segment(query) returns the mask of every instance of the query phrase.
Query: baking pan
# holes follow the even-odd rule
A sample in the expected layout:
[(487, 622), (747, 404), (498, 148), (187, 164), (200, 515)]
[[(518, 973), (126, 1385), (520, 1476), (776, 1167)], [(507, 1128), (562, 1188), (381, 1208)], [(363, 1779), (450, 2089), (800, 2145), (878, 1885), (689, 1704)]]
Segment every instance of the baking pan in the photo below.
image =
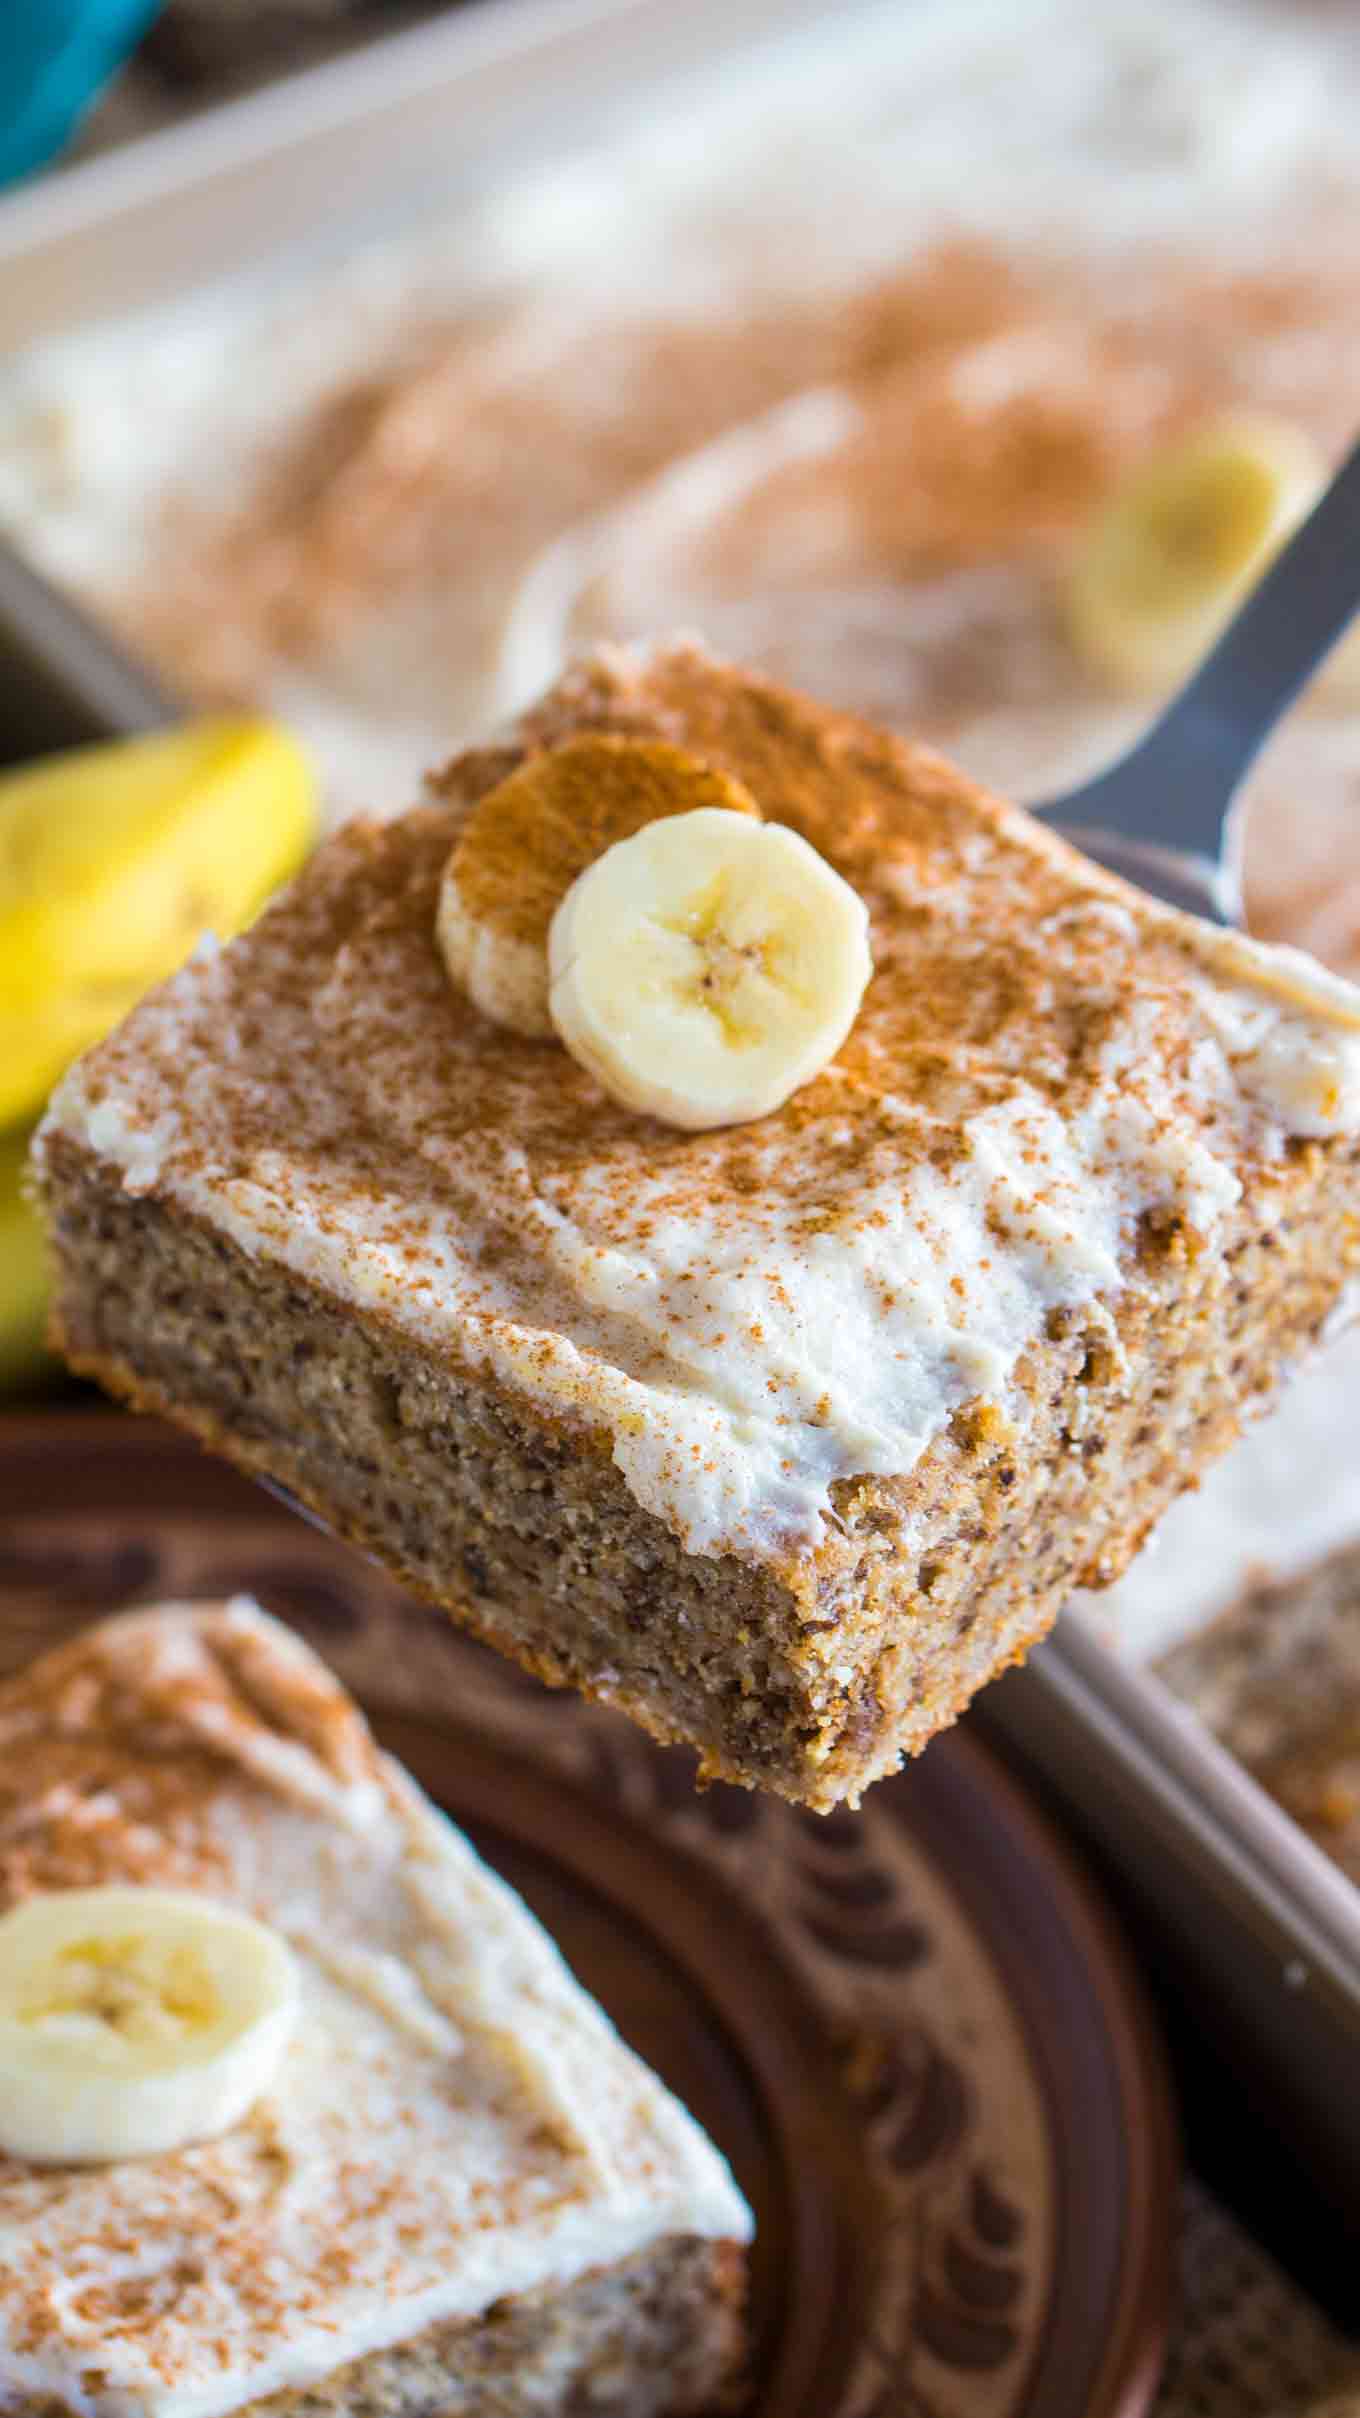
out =
[(158, 727), (175, 719), (176, 706), (159, 682), (13, 550), (0, 541), (0, 763), (18, 762), (69, 747)]
[(274, 261), (285, 246), (334, 242), (358, 224), (408, 223), (423, 196), (442, 210), (536, 162), (599, 141), (661, 95), (673, 111), (688, 81), (707, 82), (767, 42), (828, 21), (815, 0), (466, 0), (448, 15), (92, 159), (54, 171), (0, 200), (0, 337), (7, 348), (155, 303), (194, 285)]
[[(1166, 1997), (1193, 2010), (1193, 2023), (1213, 2040), (1207, 2086), (1219, 2102), (1210, 2120), (1221, 2136), (1235, 2113), (1239, 2137), (1232, 2157), (1278, 2168), (1278, 2190), (1288, 2192), (1301, 2167), (1333, 2211), (1349, 2246), (1350, 2320), (1355, 2320), (1354, 2255), (1360, 2247), (1360, 1895), (1348, 1879), (1153, 1674), (1119, 1659), (1078, 1615), (1069, 1612), (1027, 1663), (987, 1688), (968, 1717), (1024, 1769), (1042, 1796), (1076, 1827), (1134, 1925)], [(1270, 2136), (1288, 2145), (1283, 2162), (1270, 2157)]]
[[(586, 6), (495, 0), (222, 109), (180, 129), (53, 176), (0, 205), (0, 319), (12, 343), (165, 297), (272, 252), (286, 239), (311, 240), (342, 190), (348, 211), (380, 212), (436, 175), (442, 203), (620, 123), (648, 97), (675, 105), (678, 78), (785, 39), (825, 14), (796, 0), (724, 0), (676, 9), (665, 0), (590, 0)], [(973, 1717), (1041, 1778), (1143, 1915), (1165, 1974), (1213, 2000), (1215, 2035), (1349, 2228), (1360, 2229), (1360, 1895), (1152, 1676), (1125, 1666), (1071, 1615), (1026, 1667), (987, 1690)], [(0, 589), (0, 621), (32, 667), (50, 665), (50, 694), (70, 716), (69, 736), (140, 725), (136, 688), (111, 695), (19, 581)]]

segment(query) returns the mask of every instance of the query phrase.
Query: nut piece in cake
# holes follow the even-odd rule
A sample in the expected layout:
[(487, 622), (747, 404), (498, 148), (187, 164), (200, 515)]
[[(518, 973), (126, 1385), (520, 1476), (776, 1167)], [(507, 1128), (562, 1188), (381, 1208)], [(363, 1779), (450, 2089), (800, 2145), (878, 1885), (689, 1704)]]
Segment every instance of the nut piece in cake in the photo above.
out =
[[(61, 1086), (36, 1147), (55, 1248), (58, 1332), (72, 1363), (282, 1484), (419, 1592), (551, 1682), (585, 1688), (702, 1755), (704, 1770), (826, 1809), (897, 1766), (1043, 1633), (1074, 1586), (1106, 1583), (1324, 1324), (1360, 1251), (1360, 995), (1302, 960), (1170, 915), (926, 752), (679, 645), (585, 661), (497, 748), (458, 757), (403, 820), (348, 826), (250, 933), (153, 993)], [(762, 821), (793, 836), (866, 911), (873, 970), (853, 1020), (772, 1114), (693, 1132), (627, 1104), (556, 1039), (526, 1039), (487, 1018), (452, 980), (435, 936), (444, 873), (482, 798), (590, 734), (675, 748), (749, 795)]]
[[(373, 1740), (358, 1710), (312, 1653), (246, 1600), (136, 1612), (101, 1624), (0, 1687), (0, 1918), (25, 1940), (22, 2004), (0, 2006), (0, 2134), (8, 2117), (6, 2062), (25, 2061), (35, 2125), (43, 2059), (78, 2078), (82, 2103), (148, 2110), (148, 2077), (160, 2077), (160, 2138), (64, 2145), (81, 2164), (0, 2152), (0, 2408), (92, 2418), (218, 2418), (249, 2411), (293, 2418), (416, 2418), (453, 2404), (470, 2418), (550, 2417), (595, 2406), (591, 2380), (606, 2371), (629, 2413), (664, 2418), (711, 2408), (735, 2370), (748, 2213), (719, 2154), (576, 1984), (537, 1922)], [(202, 2106), (173, 2140), (164, 2121), (224, 2003), (276, 2014), (278, 1972), (287, 1973), (288, 2025), (256, 2067), (256, 2090), (202, 2139)], [(241, 1963), (222, 1945), (229, 1931), (254, 1935)]]

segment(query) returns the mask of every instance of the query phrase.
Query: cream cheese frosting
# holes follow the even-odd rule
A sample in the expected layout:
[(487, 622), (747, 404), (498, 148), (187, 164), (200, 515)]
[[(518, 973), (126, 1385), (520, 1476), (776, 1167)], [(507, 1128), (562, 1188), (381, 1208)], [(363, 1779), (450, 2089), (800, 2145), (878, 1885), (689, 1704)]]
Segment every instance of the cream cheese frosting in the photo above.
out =
[(309, 1650), (241, 1598), (225, 1606), (163, 1607), (109, 1621), (0, 1689), (0, 1902), (101, 1879), (165, 1880), (243, 1906), (287, 1937), (302, 1969), (302, 2012), (277, 2086), (241, 2126), (216, 2142), (133, 2164), (51, 2171), (0, 2158), (0, 2409), (24, 2410), (49, 2396), (83, 2418), (216, 2418), (514, 2294), (574, 2278), (673, 2234), (745, 2241), (752, 2221), (723, 2161), (678, 2103), (622, 2043), (524, 1906), (372, 1740), (358, 1711)]
[(1136, 1267), (1144, 1221), (1178, 1219), (1210, 1250), (1245, 1194), (1267, 1224), (1292, 1150), (1321, 1136), (1345, 1148), (1360, 1128), (1360, 992), (1300, 958), (1168, 913), (1089, 865), (1021, 812), (984, 796), (933, 758), (747, 681), (683, 646), (638, 661), (610, 654), (576, 676), (526, 727), (536, 742), (592, 714), (643, 717), (743, 779), (764, 809), (818, 845), (870, 904), (876, 970), (852, 1039), (824, 1075), (778, 1114), (736, 1134), (677, 1135), (610, 1105), (561, 1051), (495, 1031), (452, 996), (432, 940), (434, 895), (459, 803), (334, 841), (280, 917), (164, 988), (61, 1087), (47, 1122), (119, 1169), (126, 1188), (174, 1198), (233, 1239), (526, 1393), (551, 1417), (603, 1433), (633, 1495), (695, 1550), (772, 1557), (817, 1543), (841, 1478), (908, 1473), (961, 1406), (981, 1396), (1023, 1417), (1013, 1374), (1057, 1308), (1101, 1328)]

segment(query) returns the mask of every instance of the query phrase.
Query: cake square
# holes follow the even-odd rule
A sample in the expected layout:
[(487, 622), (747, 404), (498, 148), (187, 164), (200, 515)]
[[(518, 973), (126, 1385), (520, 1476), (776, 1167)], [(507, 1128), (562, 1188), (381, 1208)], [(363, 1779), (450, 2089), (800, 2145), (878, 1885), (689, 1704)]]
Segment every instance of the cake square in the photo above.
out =
[[(1360, 994), (1311, 964), (1161, 909), (923, 750), (675, 644), (586, 660), (500, 745), (456, 757), (414, 813), (339, 833), (252, 932), (169, 982), (67, 1077), (36, 1146), (55, 1247), (58, 1337), (73, 1364), (279, 1483), (427, 1598), (550, 1682), (583, 1688), (701, 1754), (703, 1770), (825, 1810), (899, 1765), (1044, 1632), (1074, 1586), (1107, 1583), (1332, 1313), (1360, 1250)], [(759, 1122), (694, 1134), (620, 1106), (558, 1043), (508, 1033), (455, 991), (434, 940), (442, 869), (475, 804), (510, 775), (591, 731), (679, 746), (813, 846), (868, 905), (874, 968), (854, 1029), (824, 1072)]]
[(0, 1687), (0, 1915), (43, 1894), (120, 1884), (190, 1892), (263, 1920), (286, 1939), (300, 1975), (300, 2009), (276, 2078), (242, 2120), (215, 2138), (150, 2157), (54, 2168), (0, 2155), (0, 2406), (35, 2418), (214, 2418), (245, 2411), (290, 2418), (414, 2418), (453, 2408), (464, 2418), (616, 2412), (665, 2418), (718, 2406), (736, 2368), (748, 2212), (719, 2154), (579, 1987), (536, 1920), (375, 1742), (357, 1708), (312, 1652), (243, 1598), (221, 1605), (162, 1607), (105, 1621)]

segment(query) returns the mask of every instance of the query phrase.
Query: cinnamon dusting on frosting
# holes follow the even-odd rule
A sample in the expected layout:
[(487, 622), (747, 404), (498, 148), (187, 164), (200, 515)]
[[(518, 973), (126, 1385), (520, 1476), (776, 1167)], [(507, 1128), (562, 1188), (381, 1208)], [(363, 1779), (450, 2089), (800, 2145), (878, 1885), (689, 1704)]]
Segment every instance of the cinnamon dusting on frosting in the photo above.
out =
[(449, 868), (467, 912), (509, 938), (546, 950), (552, 916), (576, 877), (612, 845), (658, 819), (709, 807), (756, 815), (758, 807), (742, 785), (672, 744), (607, 733), (584, 733), (530, 756), (474, 805), (455, 842)]
[(778, 1560), (815, 1542), (839, 1477), (906, 1472), (954, 1413), (980, 1397), (1004, 1404), (1011, 1370), (1052, 1309), (1097, 1304), (1137, 1278), (1141, 1239), (1159, 1219), (1207, 1242), (1246, 1188), (1264, 1220), (1295, 1148), (1290, 1113), (1238, 1072), (1285, 1005), (1245, 992), (1258, 1023), (1239, 1029), (1234, 974), (1209, 971), (1137, 896), (927, 752), (741, 674), (682, 644), (640, 659), (608, 652), (572, 672), (518, 734), (530, 755), (588, 729), (677, 744), (731, 777), (824, 855), (869, 904), (876, 970), (853, 1034), (826, 1073), (759, 1126), (693, 1136), (662, 1130), (611, 1104), (576, 1066), (458, 1012), (431, 936), (435, 888), (471, 789), (504, 758), (462, 760), (433, 785), (434, 802), (391, 827), (351, 826), (251, 936), (159, 993), (67, 1083), (52, 1118), (140, 1185), (154, 1184), (400, 1329), (529, 1388), (543, 1416), (604, 1436), (636, 1496), (696, 1549)]
[(208, 1819), (212, 1799), (234, 1769), (303, 1804), (320, 1805), (340, 1817), (352, 1799), (376, 1788), (379, 1762), (362, 1719), (307, 1654), (290, 1657), (278, 1640), (225, 1611), (181, 1625), (127, 1621), (59, 1649), (0, 1689), (0, 1911), (34, 1892), (97, 1885), (110, 1876), (167, 1886), (222, 1885), (228, 1861)]
[(197, 1887), (264, 1917), (288, 1935), (303, 1974), (303, 2009), (278, 2090), (222, 2139), (128, 2166), (51, 2171), (0, 2158), (0, 2407), (60, 2404), (91, 2418), (217, 2418), (520, 2290), (572, 2277), (672, 2231), (745, 2238), (750, 2222), (719, 2158), (579, 1991), (533, 1920), (375, 1746), (358, 1712), (308, 1649), (244, 1601), (222, 1606), (164, 1607), (106, 1622), (0, 1687), (0, 1908), (33, 1891), (124, 1879)]

